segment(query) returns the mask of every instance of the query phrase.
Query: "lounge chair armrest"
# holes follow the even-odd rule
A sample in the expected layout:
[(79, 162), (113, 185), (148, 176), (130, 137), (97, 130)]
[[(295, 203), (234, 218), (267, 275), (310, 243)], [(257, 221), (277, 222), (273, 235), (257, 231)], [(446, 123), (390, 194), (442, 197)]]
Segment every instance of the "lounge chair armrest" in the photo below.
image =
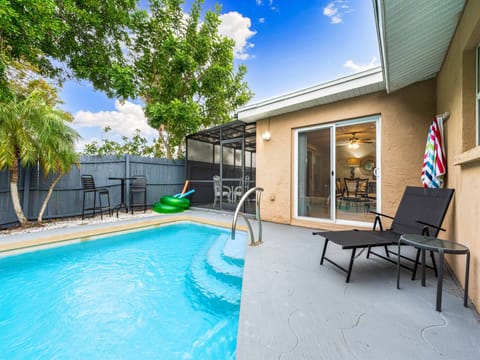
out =
[(447, 231), (444, 228), (437, 226), (431, 224), (423, 221), (417, 220), (416, 221), (417, 223), (430, 227), (435, 228), (442, 231)]
[(393, 220), (394, 218), (394, 217), (384, 214), (380, 213), (370, 210), (369, 212), (381, 217), (386, 217)]
[(384, 217), (394, 220), (394, 218), (388, 215), (376, 212), (377, 211), (368, 211), (371, 213), (376, 214), (375, 219), (372, 230), (376, 231), (377, 225), (379, 226), (380, 231), (384, 231), (381, 219)]

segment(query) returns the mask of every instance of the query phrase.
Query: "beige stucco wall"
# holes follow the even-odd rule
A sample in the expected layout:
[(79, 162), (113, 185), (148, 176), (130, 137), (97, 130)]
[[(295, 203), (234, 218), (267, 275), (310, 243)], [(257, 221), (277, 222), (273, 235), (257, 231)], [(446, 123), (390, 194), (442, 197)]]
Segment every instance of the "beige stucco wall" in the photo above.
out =
[(437, 85), (434, 80), (428, 80), (387, 95), (384, 91), (351, 99), (270, 118), (270, 130), (272, 137), (270, 141), (263, 141), (261, 135), (267, 128), (267, 120), (257, 121), (257, 185), (264, 187), (264, 201), (262, 201), (262, 218), (276, 222), (306, 226), (314, 228), (333, 229), (341, 228), (341, 226), (310, 221), (302, 221), (293, 218), (293, 177), (294, 133), (295, 129), (315, 125), (363, 117), (377, 114), (381, 116), (381, 170), (382, 212), (394, 214), (406, 185), (421, 186), (420, 176), (427, 132), (436, 110), (435, 94)]
[[(437, 112), (449, 111), (451, 115), (445, 126), (445, 135), (447, 147), (448, 179), (447, 186), (456, 190), (453, 206), (447, 217), (448, 225), (448, 232), (445, 236), (468, 246), (471, 252), (470, 287), (469, 296), (478, 310), (480, 306), (480, 147), (475, 146), (475, 62), (474, 49), (480, 42), (480, 1), (469, 0), (467, 4), (437, 79)], [(456, 275), (458, 280), (463, 284), (465, 265), (464, 257), (452, 256), (448, 260)]]

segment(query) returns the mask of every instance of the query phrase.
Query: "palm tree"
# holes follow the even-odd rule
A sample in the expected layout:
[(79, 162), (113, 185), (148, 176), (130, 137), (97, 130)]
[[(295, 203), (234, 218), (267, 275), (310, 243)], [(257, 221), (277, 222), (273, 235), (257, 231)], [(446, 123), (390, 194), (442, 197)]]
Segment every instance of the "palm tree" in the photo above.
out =
[(47, 194), (41, 206), (37, 220), (38, 224), (42, 222), (44, 213), (54, 188), (62, 176), (70, 170), (74, 164), (78, 164), (78, 155), (75, 151), (74, 145), (79, 136), (77, 132), (70, 127), (65, 121), (69, 119), (69, 115), (59, 110), (55, 110), (46, 115), (44, 123), (43, 131), (40, 135), (42, 151), (39, 156), (39, 162), (43, 169), (44, 174), (56, 173), (57, 174), (50, 186)]
[[(46, 174), (55, 171), (59, 172), (59, 175), (50, 188), (46, 201), (50, 198), (51, 192), (61, 176), (77, 161), (77, 156), (74, 151), (74, 142), (78, 135), (75, 131), (68, 126), (67, 122), (70, 118), (70, 114), (55, 108), (51, 100), (52, 90), (38, 87), (26, 96), (14, 96), (0, 106), (0, 170), (8, 168), (9, 172), (10, 190), (14, 209), (21, 226), (27, 224), (27, 219), (24, 214), (19, 200), (18, 187), (19, 163), (23, 166), (32, 166), (39, 162)], [(40, 222), (46, 206), (45, 200), (39, 218)]]

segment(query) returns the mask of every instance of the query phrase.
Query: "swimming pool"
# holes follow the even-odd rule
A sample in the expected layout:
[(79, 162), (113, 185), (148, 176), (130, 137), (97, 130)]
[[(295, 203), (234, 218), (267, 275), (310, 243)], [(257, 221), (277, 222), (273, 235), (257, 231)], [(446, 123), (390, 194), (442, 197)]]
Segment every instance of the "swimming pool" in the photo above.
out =
[(89, 358), (94, 359), (234, 359), (236, 345), (245, 241), (244, 232), (234, 241), (229, 240), (231, 234), (225, 229), (185, 222), (104, 237), (99, 241), (90, 241), (0, 258), (0, 347), (3, 358), (14, 359), (34, 358), (59, 359)]

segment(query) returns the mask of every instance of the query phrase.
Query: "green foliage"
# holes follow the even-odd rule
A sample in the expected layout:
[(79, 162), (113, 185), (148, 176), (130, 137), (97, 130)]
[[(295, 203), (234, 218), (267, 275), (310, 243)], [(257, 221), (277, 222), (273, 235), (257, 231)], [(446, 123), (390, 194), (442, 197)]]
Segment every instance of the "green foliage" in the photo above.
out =
[(128, 74), (128, 65), (124, 58), (123, 47), (130, 43), (129, 31), (138, 12), (136, 0), (113, 0), (91, 1), (67, 0), (58, 1), (50, 0), (35, 1), (29, 0), (0, 0), (0, 98), (11, 95), (8, 84), (7, 70), (12, 61), (25, 61), (37, 67), (42, 75), (62, 81), (69, 77), (73, 77), (90, 80), (95, 88), (104, 91), (110, 96), (126, 98), (134, 94), (132, 79)]
[[(139, 96), (145, 103), (145, 110), (149, 125), (159, 130), (159, 145), (167, 157), (172, 157), (174, 153), (181, 154), (185, 136), (200, 129), (228, 122), (238, 107), (248, 102), (252, 94), (244, 80), (246, 68), (243, 64), (235, 68), (233, 62), (234, 42), (218, 34), (220, 8), (205, 12), (201, 20), (203, 0), (194, 0), (188, 16), (182, 10), (183, 0), (150, 0), (150, 12), (139, 10), (137, 6), (138, 0), (109, 0), (95, 1), (65, 0), (0, 0), (0, 101), (19, 100), (19, 90), (12, 84), (19, 79), (19, 88), (30, 82), (28, 74), (32, 71), (60, 83), (68, 78), (87, 79), (97, 90), (104, 91), (108, 96), (125, 99)], [(30, 66), (20, 78), (17, 69), (24, 64)], [(109, 151), (116, 146), (105, 141), (102, 147)], [(56, 99), (56, 93), (52, 93), (51, 100)]]
[[(105, 137), (101, 140), (101, 143), (94, 141), (92, 143), (86, 144), (83, 153), (84, 155), (95, 156), (115, 156), (119, 157), (126, 154), (138, 156), (143, 156), (162, 157), (162, 154), (157, 142), (155, 140), (153, 144), (149, 145), (147, 139), (141, 135), (141, 131), (137, 128), (134, 135), (131, 139), (125, 136), (122, 139), (123, 143), (116, 142)], [(112, 129), (109, 127), (104, 128), (104, 133), (106, 134)]]
[(173, 157), (174, 149), (182, 146), (185, 136), (200, 129), (230, 121), (235, 109), (249, 101), (252, 95), (243, 79), (246, 73), (246, 66), (240, 66), (235, 70), (233, 59), (234, 41), (218, 35), (218, 27), (220, 23), (218, 6), (215, 12), (207, 11), (202, 22), (200, 19), (202, 0), (195, 0), (187, 17), (181, 7), (183, 0), (152, 0), (150, 4), (151, 16), (139, 17), (135, 35), (134, 52), (136, 80), (138, 84), (138, 93), (146, 103), (145, 112), (150, 126), (159, 129), (160, 135), (167, 157)]
[(75, 156), (74, 145), (78, 135), (67, 123), (72, 119), (70, 114), (55, 108), (44, 99), (49, 96), (40, 88), (35, 90), (26, 97), (14, 96), (8, 101), (0, 104), (0, 169), (11, 168), (19, 160), (23, 166), (35, 165), (38, 160), (46, 173), (57, 171), (64, 173), (77, 161)]
[[(18, 192), (18, 165), (19, 161), (23, 166), (31, 166), (39, 163), (45, 174), (57, 173), (57, 178), (69, 171), (74, 164), (78, 162), (78, 156), (75, 152), (74, 145), (79, 135), (67, 124), (71, 121), (71, 115), (57, 108), (56, 90), (40, 79), (36, 79), (26, 83), (26, 87), (22, 87), (22, 82), (12, 83), (9, 90), (12, 95), (0, 102), (0, 170), (5, 169), (9, 170), (11, 194), (14, 207), (19, 220), (22, 225), (27, 221), (21, 208)], [(40, 221), (52, 190), (55, 182), (50, 189), (39, 216)]]

